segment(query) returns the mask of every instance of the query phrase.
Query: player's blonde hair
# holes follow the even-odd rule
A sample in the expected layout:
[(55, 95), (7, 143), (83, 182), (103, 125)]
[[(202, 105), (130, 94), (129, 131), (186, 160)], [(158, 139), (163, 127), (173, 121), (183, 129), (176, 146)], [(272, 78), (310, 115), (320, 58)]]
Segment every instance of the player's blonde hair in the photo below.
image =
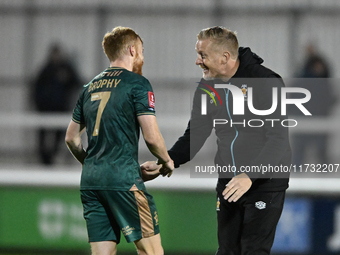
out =
[(110, 61), (115, 61), (115, 60), (120, 58), (124, 55), (125, 55), (127, 51), (129, 46), (135, 45), (138, 40), (138, 39), (143, 43), (142, 39), (141, 38), (135, 31), (128, 27), (123, 27), (119, 26), (114, 28), (111, 32), (107, 32), (104, 36), (102, 44), (105, 53)]
[(216, 27), (212, 27), (201, 30), (197, 36), (197, 39), (200, 40), (208, 39), (212, 39), (216, 45), (221, 47), (229, 51), (232, 58), (235, 59), (238, 57), (238, 50), (239, 46), (238, 41), (236, 34), (236, 32), (234, 32), (224, 27), (218, 26), (214, 26)]

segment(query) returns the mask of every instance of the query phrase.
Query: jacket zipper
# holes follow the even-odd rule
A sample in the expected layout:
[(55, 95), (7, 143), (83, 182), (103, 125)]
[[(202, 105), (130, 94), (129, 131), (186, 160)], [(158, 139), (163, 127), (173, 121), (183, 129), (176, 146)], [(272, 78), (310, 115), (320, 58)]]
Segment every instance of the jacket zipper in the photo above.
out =
[[(234, 176), (236, 176), (236, 166), (235, 161), (234, 154), (233, 150), (234, 144), (238, 136), (238, 131), (235, 125), (233, 125), (233, 126), (235, 130), (235, 136), (232, 142), (230, 147), (231, 151), (231, 153), (233, 164), (234, 170), (235, 168)], [(226, 95), (226, 107), (230, 121), (232, 121), (232, 120), (229, 108), (229, 102), (228, 98), (229, 94), (229, 88), (227, 92), (225, 88), (224, 90)]]

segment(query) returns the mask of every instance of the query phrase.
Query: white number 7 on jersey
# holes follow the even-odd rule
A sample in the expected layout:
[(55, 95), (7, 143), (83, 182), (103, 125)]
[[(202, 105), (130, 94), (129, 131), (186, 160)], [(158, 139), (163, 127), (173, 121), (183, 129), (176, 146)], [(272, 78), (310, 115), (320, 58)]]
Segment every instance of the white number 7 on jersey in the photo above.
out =
[(93, 136), (98, 136), (99, 132), (99, 128), (102, 114), (110, 97), (111, 93), (112, 92), (99, 92), (91, 94), (91, 101), (101, 100), (99, 105), (98, 108), (97, 114), (96, 121), (93, 133)]

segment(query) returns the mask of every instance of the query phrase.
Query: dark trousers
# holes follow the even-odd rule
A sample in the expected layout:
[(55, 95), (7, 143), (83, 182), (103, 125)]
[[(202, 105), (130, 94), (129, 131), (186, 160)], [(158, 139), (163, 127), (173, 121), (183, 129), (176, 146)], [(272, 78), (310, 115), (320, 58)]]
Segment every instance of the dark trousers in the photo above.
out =
[(218, 240), (219, 244), (219, 247), (216, 255), (269, 255), (274, 240), (276, 227), (283, 209), (285, 195), (285, 191), (280, 192), (253, 192), (247, 193), (236, 202), (229, 203), (228, 201), (224, 199), (220, 192), (218, 192), (217, 197)]

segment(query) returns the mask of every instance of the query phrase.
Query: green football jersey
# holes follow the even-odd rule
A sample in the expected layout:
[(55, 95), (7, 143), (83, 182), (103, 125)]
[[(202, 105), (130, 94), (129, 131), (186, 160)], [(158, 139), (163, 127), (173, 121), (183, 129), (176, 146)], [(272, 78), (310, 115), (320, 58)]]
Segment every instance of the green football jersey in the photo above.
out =
[(140, 128), (137, 117), (141, 115), (155, 115), (155, 101), (153, 91), (150, 83), (146, 78), (122, 68), (118, 68), (112, 67), (107, 69), (94, 78), (91, 82), (86, 85), (80, 95), (73, 113), (73, 121), (80, 124), (85, 124), (88, 140), (87, 156), (84, 162), (83, 167), (80, 186), (81, 190), (119, 190), (126, 191), (135, 186), (140, 190), (145, 189), (144, 183), (141, 177), (141, 172), (138, 160), (138, 145)]

